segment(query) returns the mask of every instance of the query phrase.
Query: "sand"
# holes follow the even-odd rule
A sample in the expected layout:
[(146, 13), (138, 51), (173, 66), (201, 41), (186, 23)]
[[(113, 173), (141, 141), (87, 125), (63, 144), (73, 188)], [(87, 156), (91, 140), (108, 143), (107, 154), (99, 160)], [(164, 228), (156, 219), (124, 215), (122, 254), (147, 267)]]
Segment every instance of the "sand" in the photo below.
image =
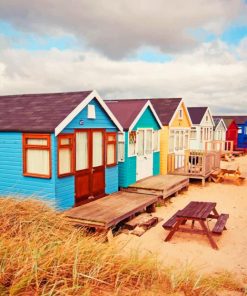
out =
[[(199, 183), (190, 185), (189, 190), (182, 193), (175, 197), (171, 198), (167, 206), (158, 207), (155, 216), (161, 217), (165, 219), (140, 237), (123, 233), (115, 237), (116, 242), (123, 242), (125, 245), (124, 251), (138, 250), (138, 251), (155, 255), (159, 260), (167, 265), (172, 265), (189, 266), (201, 271), (208, 273), (226, 270), (235, 273), (247, 276), (247, 180), (240, 186), (235, 185), (231, 180), (220, 184), (211, 183), (207, 182), (205, 187), (201, 187)], [(226, 224), (227, 230), (220, 236), (214, 236), (216, 242), (220, 250), (213, 250), (206, 236), (202, 235), (177, 232), (169, 242), (163, 242), (168, 232), (162, 228), (162, 224), (174, 214), (178, 210), (187, 205), (191, 201), (209, 201), (217, 203), (216, 209), (221, 213), (228, 213), (230, 216)], [(247, 156), (237, 158), (230, 165), (234, 166), (239, 165), (242, 172), (247, 172)]]

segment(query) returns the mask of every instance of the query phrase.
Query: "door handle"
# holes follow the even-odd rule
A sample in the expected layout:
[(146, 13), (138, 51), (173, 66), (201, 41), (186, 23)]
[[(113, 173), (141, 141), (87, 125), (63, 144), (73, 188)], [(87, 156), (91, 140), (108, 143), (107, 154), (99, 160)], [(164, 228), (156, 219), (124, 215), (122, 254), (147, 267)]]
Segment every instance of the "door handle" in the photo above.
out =
[(95, 170), (96, 169), (92, 168), (91, 172), (92, 174)]

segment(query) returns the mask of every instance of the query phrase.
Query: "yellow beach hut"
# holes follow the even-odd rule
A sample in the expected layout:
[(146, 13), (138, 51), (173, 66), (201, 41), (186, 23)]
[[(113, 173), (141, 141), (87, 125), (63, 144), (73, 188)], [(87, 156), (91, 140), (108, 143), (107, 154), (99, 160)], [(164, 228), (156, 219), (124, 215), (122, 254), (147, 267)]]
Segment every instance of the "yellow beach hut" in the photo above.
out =
[[(163, 127), (160, 133), (160, 172), (163, 176), (168, 173), (170, 165), (175, 166), (175, 170), (181, 166), (184, 166), (184, 160), (187, 152), (189, 152), (190, 135), (190, 131), (192, 124), (191, 119), (186, 106), (182, 98), (156, 98), (150, 100), (152, 104), (162, 123)], [(173, 161), (169, 160), (173, 159)]]

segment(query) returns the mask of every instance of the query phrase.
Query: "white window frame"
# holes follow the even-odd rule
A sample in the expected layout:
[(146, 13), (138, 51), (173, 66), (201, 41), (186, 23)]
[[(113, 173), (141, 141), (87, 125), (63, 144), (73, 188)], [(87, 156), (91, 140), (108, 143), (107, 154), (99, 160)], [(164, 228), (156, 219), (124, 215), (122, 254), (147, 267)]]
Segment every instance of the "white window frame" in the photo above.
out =
[[(197, 139), (197, 128), (192, 126), (190, 129), (190, 136), (189, 138), (193, 140)], [(192, 134), (192, 128), (195, 133), (195, 137), (193, 137), (191, 136)]]
[[(160, 150), (160, 130), (153, 130), (153, 141), (152, 139), (153, 152), (159, 152)], [(157, 141), (158, 141), (157, 145), (158, 149), (156, 151), (154, 148), (154, 134), (157, 133)]]
[(146, 147), (147, 143), (146, 138), (146, 134), (147, 130), (150, 130), (152, 133), (152, 142), (151, 151), (150, 155), (151, 153), (152, 155), (154, 151), (153, 150), (153, 128), (138, 128), (136, 132), (137, 132), (136, 137), (136, 156), (140, 156), (138, 154), (138, 147), (139, 145), (138, 140), (139, 136), (138, 138), (138, 132), (140, 131), (144, 131), (144, 154), (141, 156), (145, 156), (144, 157), (148, 155), (150, 154), (148, 154), (146, 154)]
[[(118, 147), (117, 151), (118, 155), (117, 156), (118, 162), (124, 162), (125, 160), (125, 132), (118, 132), (117, 139), (118, 139), (117, 143)], [(123, 159), (120, 159), (119, 156), (119, 143), (122, 143), (124, 148), (123, 149)], [(121, 141), (119, 141), (119, 135), (123, 135), (123, 140)]]
[[(138, 148), (137, 144), (138, 146), (137, 139), (137, 131), (133, 130), (129, 131), (128, 131), (127, 137), (128, 145), (128, 157), (136, 157), (137, 155), (137, 146)], [(136, 137), (135, 150), (135, 154), (130, 155), (130, 149), (129, 136), (131, 132), (135, 132), (136, 133)]]

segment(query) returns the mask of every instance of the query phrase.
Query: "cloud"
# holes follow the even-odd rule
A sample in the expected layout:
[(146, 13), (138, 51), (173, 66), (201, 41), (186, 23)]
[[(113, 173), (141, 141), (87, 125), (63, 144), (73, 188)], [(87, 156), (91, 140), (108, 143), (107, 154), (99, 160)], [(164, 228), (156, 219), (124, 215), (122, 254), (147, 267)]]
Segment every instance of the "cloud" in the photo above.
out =
[(47, 51), (40, 51), (30, 52), (23, 50), (4, 48), (0, 51), (0, 93), (5, 94), (71, 91), (95, 89), (104, 97), (111, 98), (171, 97), (183, 97), (188, 105), (201, 106), (210, 106), (215, 113), (246, 113), (247, 109), (247, 59), (246, 55), (239, 59), (239, 52), (246, 46), (245, 42), (236, 48), (230, 48), (224, 43), (219, 41), (205, 43), (189, 53), (177, 55), (173, 60), (165, 63), (123, 60), (119, 61), (113, 60), (95, 52), (88, 51), (83, 53), (79, 50), (62, 50), (54, 49)]
[(64, 0), (57, 1), (51, 0), (34, 1), (24, 0), (0, 0), (0, 19), (11, 23), (20, 30), (39, 35), (61, 35), (68, 34), (72, 35), (87, 48), (95, 49), (112, 58), (117, 59), (132, 54), (142, 47), (150, 46), (169, 54), (193, 49), (198, 45), (197, 41), (190, 32), (199, 28), (215, 34), (220, 34), (226, 26), (240, 18), (247, 13), (245, 2), (240, 0), (185, 0), (137, 0), (133, 1), (125, 0), (76, 0), (72, 1)]

